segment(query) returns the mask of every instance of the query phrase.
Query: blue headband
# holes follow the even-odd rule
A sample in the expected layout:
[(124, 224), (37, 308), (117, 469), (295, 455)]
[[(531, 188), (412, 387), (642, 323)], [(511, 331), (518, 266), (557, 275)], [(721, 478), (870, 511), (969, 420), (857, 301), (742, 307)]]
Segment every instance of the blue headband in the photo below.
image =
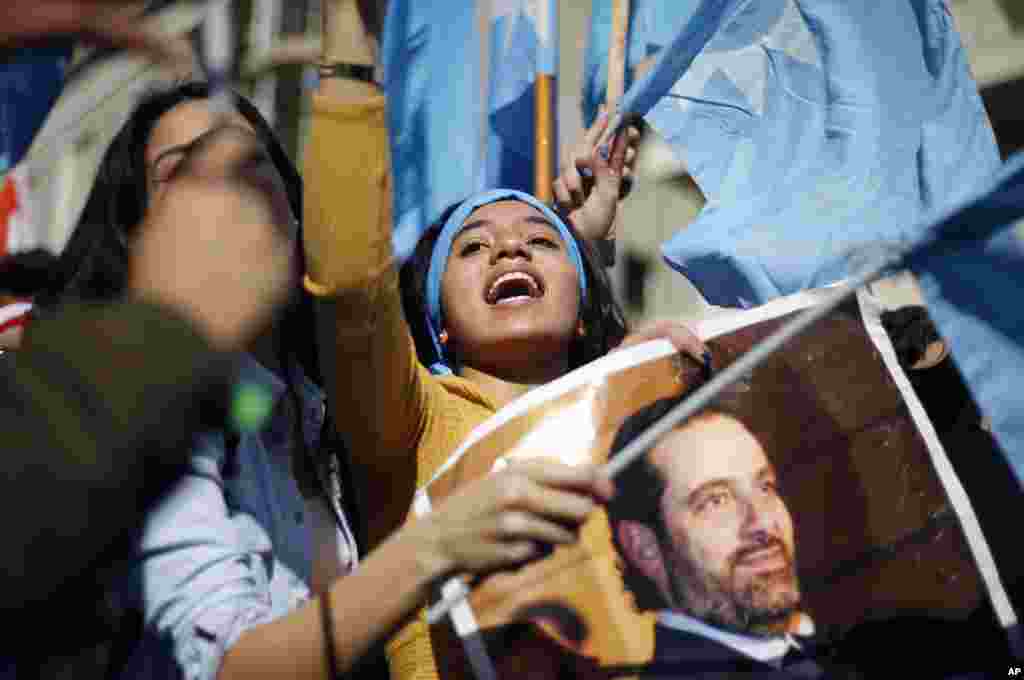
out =
[(442, 326), (441, 297), (441, 286), (452, 244), (472, 212), (483, 206), (503, 200), (516, 200), (536, 208), (558, 231), (566, 245), (570, 259), (577, 270), (581, 303), (586, 297), (586, 278), (581, 254), (569, 228), (557, 214), (532, 195), (520, 191), (508, 189), (495, 189), (478, 194), (464, 201), (452, 214), (445, 223), (433, 248), (427, 275), (426, 291), (428, 328), (435, 351), (436, 361), (430, 367), (431, 372), (437, 374), (448, 374), (452, 373), (439, 337)]

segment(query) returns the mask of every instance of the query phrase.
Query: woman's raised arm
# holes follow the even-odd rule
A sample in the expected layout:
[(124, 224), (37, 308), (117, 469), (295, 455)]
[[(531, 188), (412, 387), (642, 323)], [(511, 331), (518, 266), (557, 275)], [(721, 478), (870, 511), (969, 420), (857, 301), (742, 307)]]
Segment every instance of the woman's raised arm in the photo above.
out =
[[(430, 515), (407, 525), (373, 551), (354, 573), (335, 582), (325, 595), (290, 615), (245, 632), (224, 659), (218, 678), (328, 678), (331, 664), (340, 674), (349, 670), (374, 642), (399, 627), (426, 600), (431, 586), (456, 573), (482, 573), (519, 565), (543, 553), (541, 546), (572, 543), (578, 539), (578, 529), (598, 501), (609, 500), (613, 492), (611, 483), (596, 466), (571, 466), (543, 460), (516, 463), (503, 471), (475, 480), (443, 501)], [(329, 643), (323, 633), (333, 633)]]
[[(323, 78), (314, 100), (311, 138), (305, 152), (304, 234), (307, 257), (307, 289), (319, 298), (317, 318), (320, 359), (334, 421), (352, 456), (354, 481), (362, 496), (373, 503), (367, 534), (371, 548), (402, 524), (411, 505), (415, 489), (428, 468), (417, 455), (421, 440), (435, 430), (452, 431), (451, 436), (465, 435), (443, 417), (446, 390), (420, 366), (402, 309), (397, 266), (392, 255), (390, 173), (384, 97), (372, 83), (332, 76)], [(325, 4), (324, 64), (371, 64), (375, 50), (373, 38), (364, 31), (355, 0), (336, 0)]]

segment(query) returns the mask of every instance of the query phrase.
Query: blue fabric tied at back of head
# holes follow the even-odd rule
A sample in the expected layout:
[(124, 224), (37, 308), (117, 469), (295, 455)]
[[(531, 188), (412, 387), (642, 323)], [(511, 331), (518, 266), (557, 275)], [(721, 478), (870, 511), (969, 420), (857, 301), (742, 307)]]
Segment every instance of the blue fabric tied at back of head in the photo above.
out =
[(442, 375), (453, 373), (439, 338), (443, 323), (441, 305), (441, 289), (448, 258), (454, 241), (465, 225), (467, 219), (478, 208), (500, 201), (513, 200), (525, 203), (538, 210), (558, 231), (567, 248), (569, 257), (577, 272), (580, 288), (580, 303), (586, 297), (586, 277), (581, 253), (568, 226), (554, 211), (530, 194), (513, 189), (496, 189), (480, 193), (464, 201), (451, 215), (445, 223), (433, 248), (427, 275), (427, 322), (435, 353), (436, 361), (429, 367), (432, 373)]

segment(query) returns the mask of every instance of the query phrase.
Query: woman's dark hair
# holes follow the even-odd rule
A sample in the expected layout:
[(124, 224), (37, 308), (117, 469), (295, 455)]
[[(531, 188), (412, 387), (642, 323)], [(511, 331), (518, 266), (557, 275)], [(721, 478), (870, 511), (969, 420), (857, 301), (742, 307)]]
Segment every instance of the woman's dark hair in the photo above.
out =
[[(145, 216), (149, 203), (149, 190), (145, 153), (150, 136), (162, 116), (181, 103), (209, 98), (209, 86), (202, 82), (188, 82), (156, 90), (144, 96), (120, 131), (115, 136), (102, 161), (79, 222), (59, 260), (57, 270), (49, 286), (37, 296), (36, 304), (44, 313), (60, 302), (73, 300), (108, 301), (123, 294), (127, 285), (130, 240)], [(238, 112), (256, 131), (283, 180), (292, 212), (297, 218), (302, 216), (302, 182), (298, 172), (269, 125), (253, 104), (237, 94), (234, 102)], [(321, 382), (313, 345), (309, 340), (313, 329), (312, 302), (304, 293), (282, 319), (282, 352), (296, 359), (311, 379)], [(301, 238), (296, 241), (297, 255), (304, 264)]]
[[(579, 249), (587, 282), (587, 294), (579, 312), (586, 331), (583, 337), (576, 337), (570, 349), (569, 368), (575, 369), (604, 355), (619, 344), (628, 332), (628, 327), (623, 313), (615, 298), (607, 275), (589, 243), (577, 233), (570, 221), (562, 217)], [(427, 308), (426, 287), (427, 275), (433, 249), (447, 220), (462, 205), (461, 201), (448, 207), (421, 237), (412, 255), (401, 268), (400, 281), (404, 313), (410, 328), (421, 364), (428, 365), (438, 361), (426, 321)]]
[[(51, 286), (36, 297), (36, 307), (43, 315), (63, 301), (106, 301), (119, 297), (126, 289), (131, 238), (145, 216), (149, 203), (149, 191), (145, 153), (150, 136), (162, 116), (180, 104), (209, 98), (210, 90), (205, 82), (188, 82), (154, 91), (143, 97), (106, 152), (77, 227), (59, 261), (59, 266)], [(294, 412), (292, 433), (296, 448), (292, 468), (305, 495), (317, 492), (316, 477), (304, 436), (301, 398), (288, 368), (297, 363), (307, 377), (319, 385), (323, 384), (313, 339), (315, 326), (312, 297), (302, 290), (280, 318), (279, 358), (286, 372), (283, 376)], [(303, 191), (301, 176), (269, 125), (253, 104), (236, 93), (234, 100), (236, 110), (256, 131), (283, 181), (293, 215), (301, 220)], [(295, 247), (302, 271), (306, 269), (300, 227)], [(229, 457), (234, 455), (234, 449), (229, 447)]]
[[(126, 287), (129, 240), (142, 220), (150, 203), (145, 152), (150, 136), (162, 116), (180, 104), (207, 98), (210, 93), (207, 83), (189, 82), (172, 87), (156, 89), (143, 97), (111, 143), (98, 168), (96, 177), (78, 224), (61, 257), (57, 285), (49, 292), (55, 297), (73, 296), (84, 300), (106, 300), (121, 294)], [(302, 186), (298, 173), (269, 126), (255, 107), (241, 96), (235, 96), (236, 109), (253, 127), (266, 146), (277, 169), (284, 181), (294, 215), (301, 216)]]

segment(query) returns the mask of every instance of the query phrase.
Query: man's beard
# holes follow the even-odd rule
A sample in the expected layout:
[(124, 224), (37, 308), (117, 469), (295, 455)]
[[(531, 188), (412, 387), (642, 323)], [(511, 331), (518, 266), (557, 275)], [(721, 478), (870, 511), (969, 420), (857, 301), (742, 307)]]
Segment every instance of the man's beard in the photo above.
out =
[[(744, 546), (731, 555), (724, 574), (712, 573), (666, 546), (671, 557), (669, 566), (669, 579), (675, 607), (714, 626), (746, 634), (776, 634), (782, 630), (790, 617), (800, 607), (800, 593), (793, 557), (784, 544), (776, 538), (765, 542)], [(738, 563), (748, 552), (774, 547), (783, 550), (786, 565), (779, 569), (746, 577), (742, 583), (737, 583), (736, 572)]]

